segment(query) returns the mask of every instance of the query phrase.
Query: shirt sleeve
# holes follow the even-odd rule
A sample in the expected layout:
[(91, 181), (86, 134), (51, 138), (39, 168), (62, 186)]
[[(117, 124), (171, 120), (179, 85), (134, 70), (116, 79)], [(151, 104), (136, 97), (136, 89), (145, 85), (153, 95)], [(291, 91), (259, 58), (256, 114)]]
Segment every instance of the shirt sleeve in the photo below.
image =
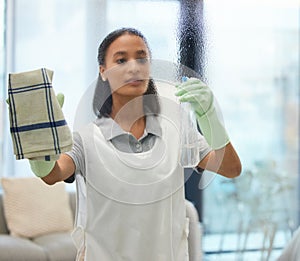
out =
[[(200, 132), (199, 134), (199, 138), (200, 146), (199, 155), (200, 153), (199, 157), (200, 161), (204, 159), (211, 150), (212, 152), (212, 148), (209, 145), (204, 137)], [(196, 166), (195, 169), (197, 173), (202, 174), (204, 170), (204, 169), (199, 168), (201, 167)]]
[(199, 154), (200, 162), (211, 150), (212, 152), (212, 149), (207, 142), (204, 137), (204, 136), (199, 133), (200, 149), (199, 151), (200, 155)]
[[(75, 166), (75, 173), (69, 178), (72, 178), (73, 180), (72, 181), (70, 180), (72, 182), (74, 181), (74, 175), (76, 174), (80, 174), (84, 176), (85, 176), (85, 167), (84, 152), (82, 140), (80, 135), (76, 132), (73, 135), (73, 146), (71, 151), (65, 153), (71, 157), (74, 162)], [(69, 179), (65, 181), (68, 182)]]

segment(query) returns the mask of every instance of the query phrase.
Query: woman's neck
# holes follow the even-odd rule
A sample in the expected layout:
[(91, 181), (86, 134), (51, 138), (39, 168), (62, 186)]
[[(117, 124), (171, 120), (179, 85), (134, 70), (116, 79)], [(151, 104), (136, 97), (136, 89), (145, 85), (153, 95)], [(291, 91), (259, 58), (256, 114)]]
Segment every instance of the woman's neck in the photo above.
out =
[(110, 116), (119, 124), (122, 129), (133, 134), (137, 139), (143, 135), (146, 123), (145, 118), (143, 106), (143, 97), (140, 96), (132, 99), (125, 99), (127, 98), (121, 99), (113, 99), (112, 111)]

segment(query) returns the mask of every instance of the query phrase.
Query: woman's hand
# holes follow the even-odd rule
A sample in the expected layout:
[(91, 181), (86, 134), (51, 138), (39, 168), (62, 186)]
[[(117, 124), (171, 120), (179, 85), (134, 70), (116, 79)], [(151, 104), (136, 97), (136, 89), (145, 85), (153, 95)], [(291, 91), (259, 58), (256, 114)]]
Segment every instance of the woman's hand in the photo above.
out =
[(189, 102), (194, 110), (196, 115), (197, 121), (204, 136), (210, 146), (214, 149), (219, 149), (225, 147), (230, 141), (226, 131), (223, 125), (219, 119), (215, 109), (214, 102), (214, 97), (212, 92), (207, 85), (200, 80), (195, 78), (191, 78), (177, 86), (177, 92), (174, 94), (179, 97), (180, 102)]

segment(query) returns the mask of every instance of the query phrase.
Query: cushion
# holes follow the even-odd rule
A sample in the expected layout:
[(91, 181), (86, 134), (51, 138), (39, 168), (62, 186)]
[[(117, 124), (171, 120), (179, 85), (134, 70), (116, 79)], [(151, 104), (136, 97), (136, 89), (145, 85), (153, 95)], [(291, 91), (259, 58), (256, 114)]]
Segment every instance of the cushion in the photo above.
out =
[(65, 232), (61, 233), (55, 233), (49, 234), (34, 238), (33, 242), (42, 247), (47, 254), (48, 260), (66, 261), (71, 260), (73, 261), (77, 259), (76, 258), (77, 250), (74, 244), (72, 239), (71, 234), (67, 234)]
[(13, 237), (9, 235), (6, 235), (0, 234), (0, 260), (3, 261), (15, 261), (20, 260), (24, 261), (43, 260), (48, 260), (47, 255), (43, 248), (43, 247), (40, 246), (29, 240), (22, 238)]
[(4, 212), (10, 234), (15, 236), (31, 238), (42, 235), (55, 232), (71, 231), (73, 226), (73, 218), (69, 201), (69, 196), (65, 188), (65, 184), (61, 182), (51, 186), (47, 185), (40, 179), (36, 177), (24, 178), (1, 178), (4, 193), (3, 200)]

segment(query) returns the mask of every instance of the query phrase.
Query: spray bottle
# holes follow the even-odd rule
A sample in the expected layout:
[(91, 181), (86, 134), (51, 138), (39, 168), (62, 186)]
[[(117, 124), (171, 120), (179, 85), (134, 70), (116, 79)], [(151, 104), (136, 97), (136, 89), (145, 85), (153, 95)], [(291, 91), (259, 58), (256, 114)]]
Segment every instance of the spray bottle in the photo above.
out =
[[(192, 168), (197, 166), (200, 160), (199, 153), (199, 135), (197, 127), (196, 115), (189, 102), (181, 102), (180, 105), (180, 110), (181, 124), (180, 128), (181, 142), (180, 165), (185, 168)], [(189, 79), (186, 77), (182, 77), (183, 83)]]

